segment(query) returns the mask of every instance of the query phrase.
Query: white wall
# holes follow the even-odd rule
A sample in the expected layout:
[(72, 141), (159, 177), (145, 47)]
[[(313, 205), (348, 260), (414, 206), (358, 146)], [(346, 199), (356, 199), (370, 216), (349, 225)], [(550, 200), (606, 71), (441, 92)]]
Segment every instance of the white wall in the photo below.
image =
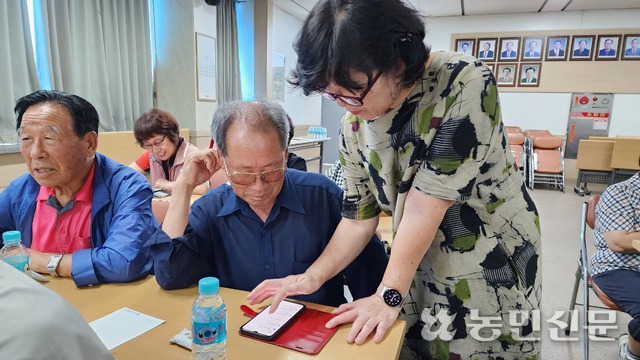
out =
[[(216, 38), (217, 35), (216, 24), (216, 7), (207, 5), (203, 0), (193, 0), (194, 6), (194, 31), (200, 33)], [(217, 108), (218, 102), (216, 101), (197, 101), (197, 90), (196, 88), (195, 109), (195, 122), (196, 126), (195, 130), (205, 132), (209, 130), (213, 115)]]
[(552, 134), (561, 135), (566, 133), (569, 112), (569, 108), (571, 101), (571, 94), (567, 93), (505, 93), (500, 93), (500, 99), (502, 111), (502, 118), (505, 125), (510, 126), (518, 126), (524, 129), (544, 129), (549, 130)]
[[(293, 40), (300, 30), (302, 26), (302, 21), (279, 8), (275, 4), (273, 7), (273, 17), (272, 28), (273, 32), (272, 45), (273, 51), (285, 55), (285, 73), (287, 78), (297, 62), (297, 57), (293, 48)], [(294, 90), (290, 85), (285, 84), (285, 101), (280, 103), (291, 117), (296, 125), (321, 125), (321, 96), (315, 95), (307, 97), (303, 95), (302, 91), (298, 89)]]
[[(435, 50), (450, 50), (451, 34), (458, 33), (524, 31), (575, 29), (639, 28), (640, 9), (625, 10), (573, 11), (538, 13), (445, 17), (426, 18), (427, 33), (426, 42)], [(553, 133), (560, 135), (566, 133), (570, 101), (570, 93), (547, 93), (505, 92), (500, 95), (503, 112), (503, 121), (508, 125), (515, 125), (526, 129), (537, 128), (547, 129)], [(633, 115), (632, 111), (638, 107), (631, 106), (640, 102), (640, 95), (632, 94), (616, 94), (611, 115), (610, 136), (621, 135), (640, 135), (639, 117)], [(543, 104), (543, 106), (537, 106), (533, 104)]]
[(640, 100), (640, 96), (627, 94), (619, 94), (614, 97), (612, 112), (612, 119), (616, 119), (610, 123), (609, 136), (616, 136), (620, 135), (631, 136), (636, 136), (640, 135), (640, 114), (638, 111), (638, 103)]

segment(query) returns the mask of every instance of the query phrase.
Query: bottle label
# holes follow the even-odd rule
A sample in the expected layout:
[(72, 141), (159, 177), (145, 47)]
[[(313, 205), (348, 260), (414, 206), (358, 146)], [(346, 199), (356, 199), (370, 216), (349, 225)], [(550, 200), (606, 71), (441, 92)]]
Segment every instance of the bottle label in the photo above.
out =
[(8, 257), (1, 259), (3, 260), (10, 265), (21, 271), (26, 273), (30, 270), (29, 265), (29, 256), (10, 256), (12, 257)]
[[(227, 336), (226, 329), (226, 308), (223, 307), (217, 312), (208, 317), (209, 321), (205, 321), (208, 318), (204, 318), (205, 322), (199, 322), (194, 319), (192, 322), (192, 339), (195, 344), (200, 345), (210, 345), (220, 343), (226, 340)], [(204, 319), (201, 318), (197, 320)]]

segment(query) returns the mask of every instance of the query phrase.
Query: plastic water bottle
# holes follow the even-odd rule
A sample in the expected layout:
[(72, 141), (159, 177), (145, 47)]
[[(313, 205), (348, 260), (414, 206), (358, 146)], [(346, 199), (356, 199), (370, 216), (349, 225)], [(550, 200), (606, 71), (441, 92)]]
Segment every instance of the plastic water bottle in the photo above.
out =
[(226, 359), (226, 340), (227, 336), (226, 327), (226, 306), (222, 298), (219, 294), (219, 280), (214, 277), (207, 277), (200, 280), (198, 285), (200, 294), (195, 300), (192, 307), (191, 317), (192, 321), (192, 359), (197, 360), (221, 360)]
[(321, 134), (320, 138), (323, 139), (327, 137), (327, 129), (324, 127), (319, 128), (321, 129)]
[(4, 246), (0, 251), (0, 259), (1, 259), (17, 269), (29, 275), (30, 275), (29, 261), (30, 259), (29, 252), (27, 248), (21, 244), (21, 235), (20, 231), (5, 231), (2, 235)]

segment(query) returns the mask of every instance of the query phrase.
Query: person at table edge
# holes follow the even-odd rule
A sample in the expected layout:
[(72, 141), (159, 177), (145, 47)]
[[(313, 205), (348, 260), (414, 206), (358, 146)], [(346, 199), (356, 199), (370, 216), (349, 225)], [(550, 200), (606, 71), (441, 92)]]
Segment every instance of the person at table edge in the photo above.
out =
[[(201, 277), (214, 276), (219, 277), (221, 286), (244, 290), (250, 290), (264, 280), (294, 274), (307, 269), (323, 251), (341, 220), (342, 190), (322, 174), (286, 169), (289, 125), (286, 114), (280, 105), (268, 102), (231, 102), (220, 107), (213, 117), (212, 130), (217, 150), (208, 149), (193, 154), (186, 162), (174, 185), (171, 203), (162, 227), (149, 241), (157, 282), (165, 289), (184, 288), (196, 283)], [(373, 237), (360, 257), (356, 258), (345, 271), (337, 275), (316, 292), (296, 299), (334, 306), (346, 302), (343, 289), (343, 274), (355, 299), (371, 295), (380, 282), (388, 258), (379, 239)], [(189, 214), (189, 197), (194, 186), (220, 168), (226, 172), (230, 182), (210, 191), (194, 203)]]
[(96, 152), (98, 141), (99, 116), (94, 106), (81, 97), (56, 90), (40, 90), (18, 99), (15, 108), (21, 152), (29, 171), (12, 182), (0, 195), (0, 232), (16, 229), (22, 232), (22, 243), (30, 249), (31, 270), (56, 276), (72, 277), (77, 286), (114, 282), (128, 282), (147, 276), (153, 264), (144, 243), (156, 230), (157, 224), (151, 209), (152, 190), (143, 175)]

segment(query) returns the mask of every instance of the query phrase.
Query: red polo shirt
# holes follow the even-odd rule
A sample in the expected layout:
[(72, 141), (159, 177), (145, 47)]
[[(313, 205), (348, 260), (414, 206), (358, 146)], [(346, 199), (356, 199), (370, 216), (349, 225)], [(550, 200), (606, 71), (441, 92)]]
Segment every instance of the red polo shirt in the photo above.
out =
[(31, 248), (37, 251), (48, 253), (72, 253), (77, 250), (91, 248), (91, 213), (93, 194), (93, 185), (95, 166), (95, 161), (83, 185), (72, 200), (62, 207), (55, 196), (55, 189), (41, 186), (37, 198), (36, 208), (32, 224), (32, 241)]
[(136, 165), (142, 169), (142, 170), (147, 171), (150, 169), (150, 162), (149, 160), (150, 156), (150, 152), (149, 150), (145, 150), (135, 161)]

